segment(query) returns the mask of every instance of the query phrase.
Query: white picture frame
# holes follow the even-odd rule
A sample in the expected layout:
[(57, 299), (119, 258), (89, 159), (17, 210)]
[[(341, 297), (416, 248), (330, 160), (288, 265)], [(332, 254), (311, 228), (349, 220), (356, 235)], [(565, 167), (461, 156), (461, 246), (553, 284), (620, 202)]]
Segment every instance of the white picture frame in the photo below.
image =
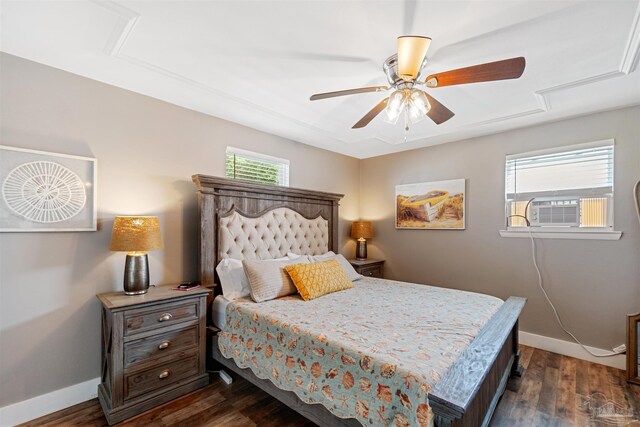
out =
[(97, 231), (97, 158), (71, 155), (0, 145), (0, 232), (64, 232)]
[(395, 221), (396, 229), (428, 229), (451, 230), (464, 230), (466, 226), (466, 179), (461, 179), (397, 185), (395, 193)]

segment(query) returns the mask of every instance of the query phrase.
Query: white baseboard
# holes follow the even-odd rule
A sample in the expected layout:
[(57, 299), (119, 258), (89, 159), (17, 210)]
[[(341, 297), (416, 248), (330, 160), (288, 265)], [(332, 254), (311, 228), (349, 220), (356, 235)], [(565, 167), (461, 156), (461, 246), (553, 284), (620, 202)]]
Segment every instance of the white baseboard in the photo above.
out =
[(97, 397), (97, 388), (100, 382), (100, 378), (95, 378), (90, 380), (38, 396), (33, 398), (0, 408), (0, 427), (10, 427), (60, 410)]
[[(519, 340), (521, 344), (564, 355), (624, 370), (626, 369), (626, 358), (624, 354), (617, 355), (609, 357), (594, 357), (585, 350), (577, 343), (562, 340), (520, 331), (519, 334)], [(597, 354), (607, 354), (611, 352), (610, 350), (605, 350), (593, 347), (587, 346), (587, 348)]]

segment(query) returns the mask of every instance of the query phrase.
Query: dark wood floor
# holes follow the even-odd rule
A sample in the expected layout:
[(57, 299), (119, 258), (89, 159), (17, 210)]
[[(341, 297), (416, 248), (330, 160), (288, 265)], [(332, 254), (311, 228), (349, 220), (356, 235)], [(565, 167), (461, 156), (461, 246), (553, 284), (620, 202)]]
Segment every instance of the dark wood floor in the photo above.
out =
[[(640, 386), (627, 385), (623, 371), (529, 347), (523, 346), (521, 362), (526, 369), (523, 379), (510, 379), (508, 388), (498, 406), (491, 425), (496, 427), (509, 426), (640, 426)], [(232, 385), (227, 386), (217, 378), (208, 387), (122, 423), (118, 426), (259, 426), (263, 427), (296, 426), (310, 427), (314, 425), (254, 386), (236, 376)], [(107, 426), (106, 421), (96, 399), (89, 401), (26, 423), (21, 426), (63, 425), (68, 426)], [(604, 418), (602, 408), (608, 401), (617, 406), (619, 415), (631, 412), (632, 417)]]

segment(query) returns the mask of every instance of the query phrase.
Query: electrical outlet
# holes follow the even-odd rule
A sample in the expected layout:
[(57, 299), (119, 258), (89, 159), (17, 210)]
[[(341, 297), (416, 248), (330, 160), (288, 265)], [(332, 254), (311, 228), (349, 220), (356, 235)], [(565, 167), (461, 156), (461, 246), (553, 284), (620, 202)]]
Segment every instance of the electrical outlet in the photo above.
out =
[(626, 346), (627, 345), (623, 344), (617, 347), (613, 348), (613, 350), (615, 353), (622, 354), (626, 352)]

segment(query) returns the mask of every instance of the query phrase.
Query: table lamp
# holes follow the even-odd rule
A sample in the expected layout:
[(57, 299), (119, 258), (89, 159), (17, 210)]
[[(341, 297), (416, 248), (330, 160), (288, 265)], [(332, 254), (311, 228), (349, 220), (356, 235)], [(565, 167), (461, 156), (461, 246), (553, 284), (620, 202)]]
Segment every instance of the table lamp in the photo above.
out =
[(126, 295), (137, 295), (147, 293), (149, 286), (149, 274), (148, 257), (146, 251), (162, 249), (163, 245), (160, 230), (158, 217), (152, 216), (117, 216), (114, 222), (109, 250), (127, 252), (124, 277), (124, 291)]
[(366, 239), (373, 237), (372, 223), (369, 221), (354, 221), (352, 224), (351, 233), (351, 237), (357, 239), (356, 259), (361, 260), (367, 260), (367, 244)]

